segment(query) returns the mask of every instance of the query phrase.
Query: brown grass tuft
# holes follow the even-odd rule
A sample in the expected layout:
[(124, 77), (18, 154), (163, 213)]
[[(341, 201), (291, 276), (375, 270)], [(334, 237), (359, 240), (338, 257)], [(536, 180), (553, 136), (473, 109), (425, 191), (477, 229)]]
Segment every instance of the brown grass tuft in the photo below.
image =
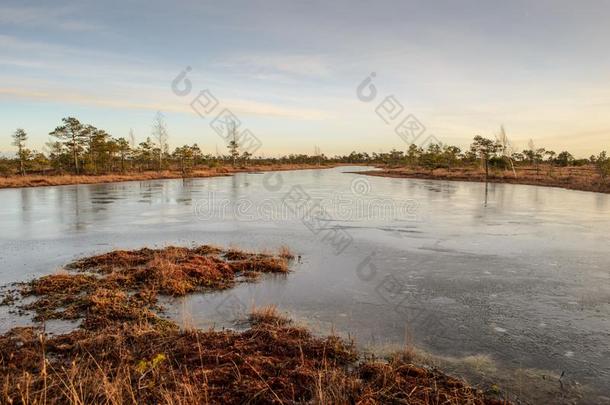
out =
[(295, 257), (294, 253), (292, 252), (288, 246), (284, 245), (282, 245), (279, 249), (278, 255), (283, 258), (289, 260), (293, 260)]
[(249, 320), (251, 324), (258, 325), (268, 324), (269, 325), (282, 326), (290, 324), (292, 322), (288, 318), (280, 314), (275, 305), (267, 305), (269, 306), (257, 307), (252, 309), (249, 315)]
[(107, 326), (108, 322), (104, 319), (130, 321), (145, 319), (150, 320), (153, 315), (151, 311), (156, 310), (157, 294), (179, 296), (208, 289), (225, 289), (234, 285), (240, 276), (249, 281), (264, 273), (285, 273), (289, 271), (287, 260), (281, 257), (265, 254), (244, 252), (235, 249), (223, 250), (215, 247), (205, 246), (190, 248), (169, 246), (163, 249), (142, 249), (130, 251), (120, 250), (79, 260), (66, 266), (73, 273), (60, 273), (42, 277), (22, 286), (21, 295), (36, 297), (32, 303), (22, 306), (23, 309), (35, 311), (35, 320), (85, 318), (84, 326), (90, 328)]

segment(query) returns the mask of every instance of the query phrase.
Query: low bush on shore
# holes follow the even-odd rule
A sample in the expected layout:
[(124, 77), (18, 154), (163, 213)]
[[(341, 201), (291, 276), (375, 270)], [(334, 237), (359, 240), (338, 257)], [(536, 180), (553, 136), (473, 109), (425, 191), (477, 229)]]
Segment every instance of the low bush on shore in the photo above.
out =
[(199, 167), (186, 172), (178, 170), (142, 171), (83, 175), (65, 174), (36, 174), (0, 176), (0, 188), (12, 188), (69, 185), (80, 184), (90, 184), (111, 183), (131, 181), (144, 181), (166, 179), (193, 178), (202, 178), (224, 176), (228, 176), (235, 173), (249, 172), (278, 171), (311, 169), (328, 168), (336, 165), (329, 164), (322, 166), (311, 164), (269, 164), (265, 165), (253, 165), (238, 167), (227, 166), (209, 167)]
[(413, 178), (439, 180), (453, 180), (458, 181), (481, 182), (530, 185), (556, 187), (585, 191), (605, 193), (610, 193), (610, 183), (601, 178), (595, 168), (590, 165), (575, 167), (556, 167), (549, 165), (542, 165), (538, 167), (528, 166), (517, 166), (515, 172), (508, 170), (491, 170), (488, 176), (479, 167), (457, 167), (449, 169), (440, 168), (431, 170), (421, 167), (395, 167), (386, 165), (380, 166), (381, 170), (363, 171), (356, 173), (374, 176), (401, 178)]

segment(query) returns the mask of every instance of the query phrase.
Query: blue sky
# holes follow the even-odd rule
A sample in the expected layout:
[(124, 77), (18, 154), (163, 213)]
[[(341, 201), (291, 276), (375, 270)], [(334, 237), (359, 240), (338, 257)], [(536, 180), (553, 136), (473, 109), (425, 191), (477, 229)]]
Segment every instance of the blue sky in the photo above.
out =
[[(207, 89), (264, 143), (259, 153), (269, 156), (292, 152), (312, 153), (316, 144), (327, 154), (349, 153), (352, 149), (374, 151), (407, 148), (403, 141), (375, 113), (375, 107), (386, 96), (392, 95), (405, 107), (405, 113), (413, 114), (441, 141), (466, 146), (475, 134), (493, 137), (502, 124), (518, 150), (526, 147), (528, 140), (557, 151), (567, 149), (585, 157), (610, 146), (610, 1), (376, 1), (236, 1), (206, 2), (202, 1), (42, 2), (3, 0), (0, 4), (0, 134), (0, 151), (12, 151), (9, 134), (21, 126), (30, 134), (30, 146), (42, 150), (49, 133), (64, 116), (74, 116), (109, 131), (114, 136), (126, 136), (132, 127), (139, 142), (150, 134), (152, 119), (158, 109), (165, 114), (172, 146), (197, 142), (206, 152), (225, 151), (223, 140), (208, 126), (213, 116), (202, 118), (193, 113), (188, 103), (199, 90)], [(171, 81), (187, 66), (193, 67), (188, 76), (193, 85), (193, 94), (181, 98), (171, 91)], [(373, 71), (379, 97), (367, 104), (356, 98), (356, 87)]]

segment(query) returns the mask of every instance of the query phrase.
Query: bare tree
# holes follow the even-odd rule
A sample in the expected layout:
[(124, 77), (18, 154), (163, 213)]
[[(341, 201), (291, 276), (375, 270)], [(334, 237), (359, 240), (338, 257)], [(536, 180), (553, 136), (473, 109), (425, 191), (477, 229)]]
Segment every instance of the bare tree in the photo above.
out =
[(164, 119), (163, 115), (159, 110), (155, 116), (153, 123), (152, 134), (154, 138), (157, 141), (159, 157), (158, 155), (159, 170), (162, 170), (163, 156), (165, 152), (166, 154), (168, 150), (168, 146), (167, 142), (169, 137), (168, 131)]
[(236, 167), (237, 161), (238, 156), (239, 158), (239, 146), (237, 138), (237, 130), (235, 122), (229, 122), (227, 126), (228, 135), (227, 139), (231, 139), (227, 146), (231, 155), (233, 163), (233, 167)]
[(497, 142), (499, 146), (501, 154), (502, 154), (503, 158), (507, 159), (510, 165), (513, 172), (515, 179), (517, 176), (512, 156), (514, 152), (512, 145), (506, 133), (505, 129), (503, 125), (501, 125), (499, 133), (496, 137)]
[(135, 149), (136, 147), (136, 141), (134, 132), (132, 128), (129, 131), (128, 139), (130, 148)]
[(320, 160), (321, 154), (320, 147), (316, 145), (314, 147), (314, 158), (315, 156), (317, 166), (320, 166)]

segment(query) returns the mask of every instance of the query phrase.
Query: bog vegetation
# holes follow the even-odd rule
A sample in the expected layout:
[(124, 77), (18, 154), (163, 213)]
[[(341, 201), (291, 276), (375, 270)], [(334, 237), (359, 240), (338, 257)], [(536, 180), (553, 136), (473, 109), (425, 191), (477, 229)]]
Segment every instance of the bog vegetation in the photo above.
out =
[(508, 404), (498, 398), (498, 391), (490, 388), (489, 395), (437, 370), (414, 364), (408, 353), (401, 353), (385, 361), (361, 358), (352, 343), (336, 336), (318, 337), (282, 316), (272, 306), (255, 310), (249, 316), (249, 328), (241, 331), (223, 330), (201, 330), (191, 327), (183, 327), (163, 317), (157, 299), (159, 295), (183, 296), (188, 293), (227, 288), (240, 281), (249, 281), (262, 273), (285, 273), (294, 255), (285, 247), (278, 254), (245, 252), (240, 250), (201, 246), (192, 249), (177, 247), (113, 252), (77, 261), (68, 266), (65, 272), (45, 276), (19, 286), (12, 297), (3, 302), (34, 313), (37, 320), (66, 319), (81, 320), (79, 327), (60, 335), (47, 335), (43, 328), (27, 327), (15, 328), (0, 337), (0, 402), (14, 404), (85, 403), (250, 404), (383, 404), (387, 403), (432, 404)]
[(515, 151), (503, 129), (492, 139), (475, 135), (472, 145), (465, 151), (459, 147), (440, 143), (421, 146), (412, 143), (404, 150), (393, 150), (383, 153), (352, 152), (347, 155), (326, 156), (316, 147), (314, 155), (292, 154), (275, 158), (254, 157), (247, 151), (241, 150), (238, 139), (229, 127), (227, 137), (231, 140), (223, 154), (203, 151), (197, 144), (178, 146), (171, 152), (168, 144), (169, 132), (160, 112), (154, 119), (151, 134), (144, 141), (136, 143), (133, 131), (126, 137), (114, 137), (104, 130), (84, 123), (73, 117), (63, 118), (61, 124), (49, 133), (50, 137), (44, 152), (32, 150), (27, 146), (28, 136), (25, 130), (19, 128), (12, 134), (13, 144), (17, 150), (15, 158), (0, 158), (0, 174), (7, 176), (18, 174), (101, 174), (150, 171), (177, 170), (187, 173), (197, 167), (213, 167), (225, 165), (246, 166), (252, 162), (258, 165), (275, 164), (377, 164), (400, 167), (421, 168), (432, 171), (436, 169), (479, 168), (488, 176), (490, 171), (504, 170), (516, 173), (517, 168), (525, 166), (533, 167), (539, 175), (543, 173), (542, 168), (581, 167), (586, 166), (596, 173), (600, 182), (606, 183), (610, 177), (610, 158), (605, 151), (586, 158), (576, 158), (568, 151), (558, 152), (535, 146), (531, 140), (526, 150)]

